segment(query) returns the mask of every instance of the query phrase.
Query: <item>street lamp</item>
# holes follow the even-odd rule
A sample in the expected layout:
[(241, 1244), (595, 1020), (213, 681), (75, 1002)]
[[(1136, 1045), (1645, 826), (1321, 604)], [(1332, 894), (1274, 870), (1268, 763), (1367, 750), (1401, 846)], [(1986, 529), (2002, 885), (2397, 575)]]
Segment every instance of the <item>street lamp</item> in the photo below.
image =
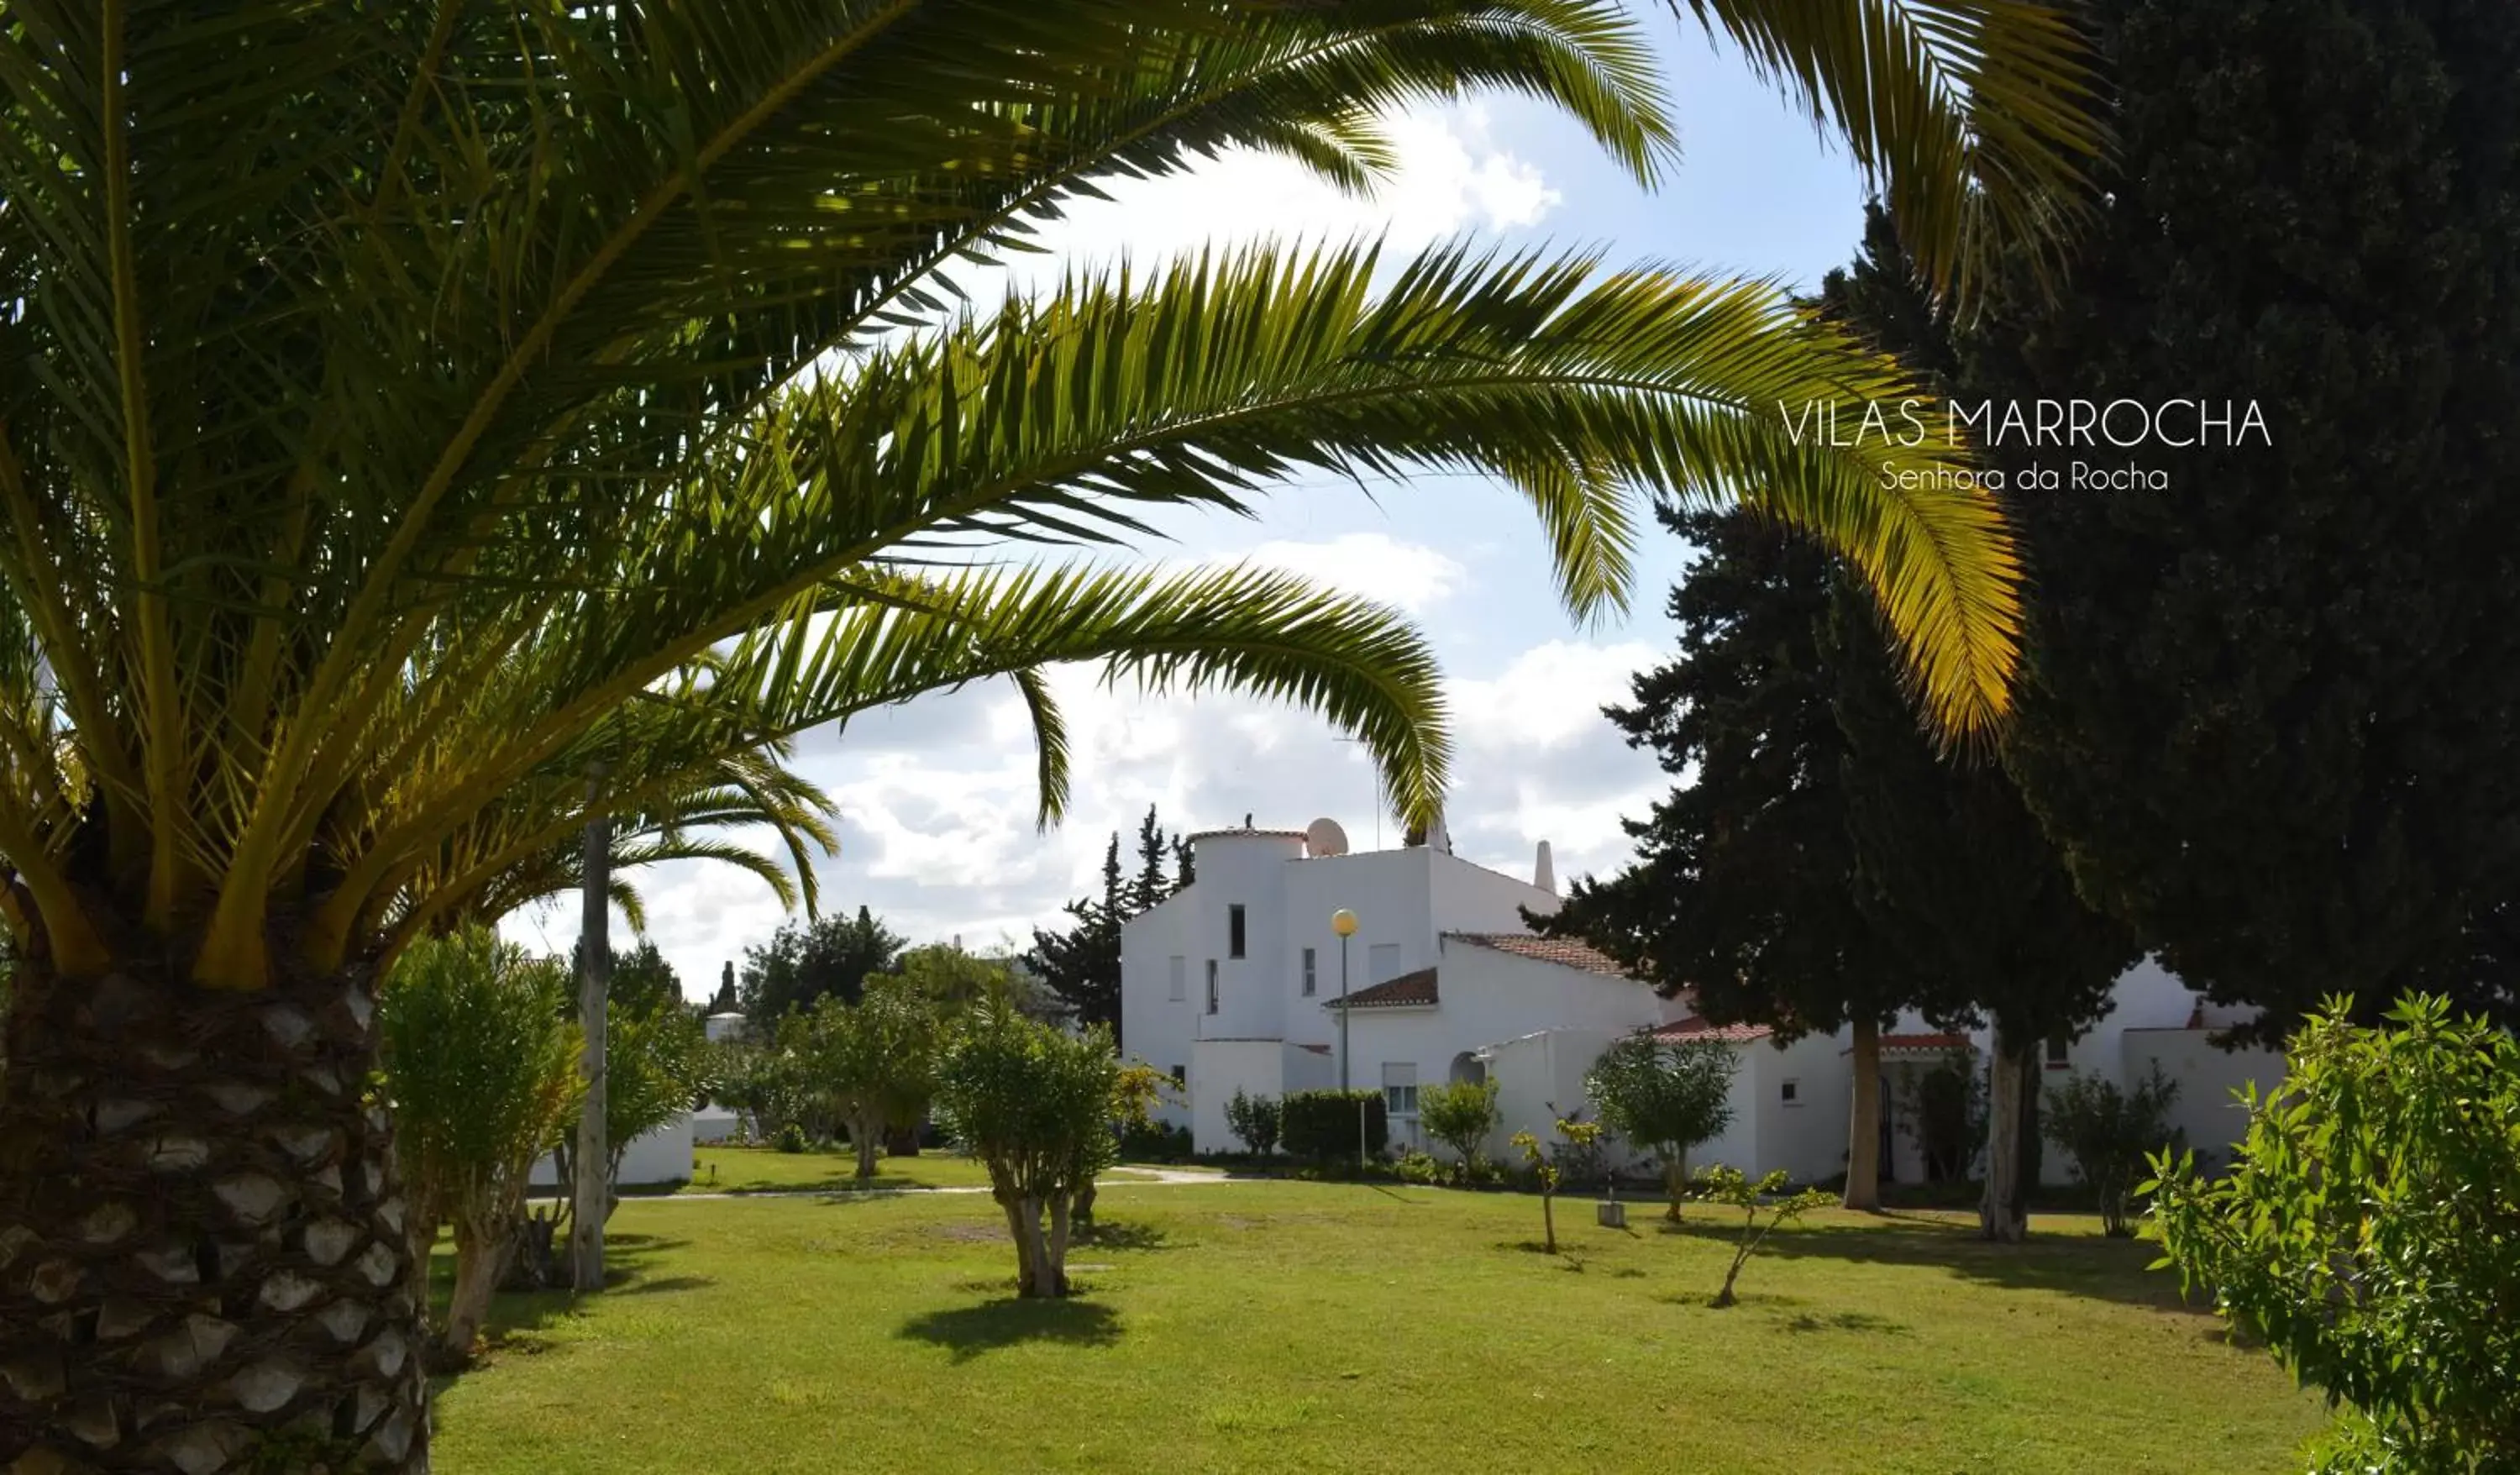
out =
[[(1349, 942), (1358, 928), (1358, 918), (1352, 911), (1342, 908), (1334, 912), (1330, 926), (1340, 942), (1340, 981), (1339, 1039), (1340, 1088), (1343, 1094), (1351, 1091), (1349, 1036)], [(1358, 1099), (1360, 1174), (1366, 1170), (1366, 1115), (1363, 1100)]]

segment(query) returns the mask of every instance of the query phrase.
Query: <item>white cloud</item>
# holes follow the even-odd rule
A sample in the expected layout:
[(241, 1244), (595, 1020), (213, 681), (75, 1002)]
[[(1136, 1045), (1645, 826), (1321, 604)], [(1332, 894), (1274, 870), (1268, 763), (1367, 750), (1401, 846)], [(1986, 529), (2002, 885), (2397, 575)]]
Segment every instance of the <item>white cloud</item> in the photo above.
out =
[(1069, 264), (1162, 260), (1217, 245), (1262, 240), (1322, 242), (1384, 236), (1395, 249), (1412, 250), (1458, 232), (1522, 230), (1538, 224), (1563, 201), (1535, 163), (1494, 143), (1485, 108), (1467, 105), (1413, 112), (1386, 122), (1401, 169), (1367, 197), (1344, 193), (1290, 159), (1237, 148), (1183, 174), (1110, 184), (1107, 201), (1081, 200), (1063, 207), (1066, 216), (1040, 238), (1057, 255), (1028, 257), (1016, 270), (1038, 284)]
[(1348, 533), (1325, 542), (1271, 541), (1256, 548), (1242, 560), (1286, 570), (1345, 592), (1376, 600), (1413, 614), (1421, 613), (1447, 598), (1466, 577), (1466, 568), (1452, 557), (1425, 545), (1407, 542), (1376, 532)]
[(1522, 651), (1494, 679), (1454, 679), (1447, 686), (1463, 746), (1514, 750), (1558, 748), (1607, 731), (1599, 709), (1629, 699), (1631, 676), (1655, 661), (1659, 652), (1639, 641), (1603, 646), (1560, 639)]

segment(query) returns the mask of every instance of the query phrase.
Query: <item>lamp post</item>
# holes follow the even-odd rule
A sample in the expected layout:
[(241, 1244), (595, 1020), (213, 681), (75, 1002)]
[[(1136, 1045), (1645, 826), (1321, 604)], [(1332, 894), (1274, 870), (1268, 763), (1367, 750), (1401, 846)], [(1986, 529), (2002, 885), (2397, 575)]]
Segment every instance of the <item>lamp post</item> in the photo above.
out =
[[(1352, 911), (1343, 908), (1334, 912), (1331, 921), (1332, 930), (1339, 940), (1341, 961), (1340, 975), (1339, 1045), (1340, 1088), (1343, 1094), (1351, 1091), (1349, 1036), (1349, 943), (1358, 927), (1358, 918)], [(1359, 1158), (1361, 1175), (1366, 1168), (1366, 1121), (1362, 1099), (1357, 1102), (1359, 1114)]]

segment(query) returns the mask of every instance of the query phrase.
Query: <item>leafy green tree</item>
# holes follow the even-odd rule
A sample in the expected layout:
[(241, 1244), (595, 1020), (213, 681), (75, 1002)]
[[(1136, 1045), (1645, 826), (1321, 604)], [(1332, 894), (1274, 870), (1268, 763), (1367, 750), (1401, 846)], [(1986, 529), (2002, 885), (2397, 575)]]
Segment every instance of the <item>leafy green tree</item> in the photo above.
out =
[(1680, 1222), (1688, 1186), (1687, 1156), (1691, 1149), (1724, 1134), (1735, 1116), (1729, 1096), (1739, 1062), (1732, 1047), (1715, 1038), (1665, 1042), (1639, 1033), (1613, 1044), (1585, 1075), (1585, 1089), (1604, 1128), (1636, 1146), (1650, 1149), (1662, 1167), (1668, 1198), (1667, 1219)]
[(1264, 1095), (1253, 1096), (1238, 1088), (1226, 1104), (1225, 1117), (1229, 1130), (1255, 1155), (1266, 1157), (1275, 1151), (1281, 1133), (1281, 1105), (1278, 1099)]
[(614, 948), (608, 981), (609, 1000), (627, 1015), (644, 1018), (671, 1009), (680, 1009), (684, 1002), (681, 982), (675, 969), (651, 939), (641, 938), (637, 947), (627, 952)]
[(835, 997), (845, 1004), (856, 1002), (868, 976), (892, 969), (900, 958), (907, 940), (891, 932), (862, 904), (854, 917), (823, 916), (801, 923), (784, 922), (767, 943), (747, 948), (741, 980), (742, 1006), (750, 1023), (766, 1033), (790, 1011), (812, 1010), (824, 997)]
[(2014, 497), (2036, 583), (2021, 717), (2006, 736), (2005, 760), (2093, 903), (2133, 923), (2182, 980), (2219, 1002), (2266, 1008), (2255, 1037), (2272, 1045), (2328, 993), (2351, 992), (2373, 1019), (2407, 990), (2445, 992), (2520, 1023), (2520, 981), (2488, 934), (2520, 868), (2520, 640), (2505, 551), (2520, 543), (2520, 13), (2507, 6), (2365, 0), (2097, 0), (2088, 7), (2124, 111), (2112, 188), (2062, 294), (1996, 298), (1970, 336), (1966, 399), (2182, 399), (2261, 410), (2268, 432), (2119, 453), (2012, 444), (1994, 453), (2006, 472), (2134, 460), (2164, 483)]
[(943, 1029), (939, 1004), (907, 979), (881, 977), (872, 980), (856, 1004), (845, 1004), (835, 995), (826, 996), (804, 1019), (800, 1049), (809, 1091), (826, 1102), (830, 1120), (846, 1128), (857, 1157), (855, 1176), (862, 1181), (876, 1177), (878, 1151), (888, 1131), (914, 1125), (925, 1114), (936, 1086), (936, 1059)]
[(1419, 1122), (1428, 1139), (1451, 1148), (1457, 1157), (1458, 1182), (1466, 1184), (1477, 1178), (1485, 1165), (1484, 1144), (1501, 1122), (1500, 1084), (1491, 1079), (1435, 1084), (1419, 1090)]
[(2287, 1367), (2349, 1408), (2315, 1466), (2321, 1472), (2480, 1472), (2502, 1469), (2520, 1443), (2520, 1239), (2512, 1232), (2520, 1192), (2520, 1040), (2479, 1017), (2456, 1017), (2445, 999), (2417, 996), (2394, 1006), (2379, 1028), (2355, 1025), (2351, 1000), (2336, 999), (2290, 1040), (2287, 1078), (2274, 1093), (2243, 1095), (2251, 1121), (2227, 1178), (2199, 1177), (2190, 1154), (2155, 1157), (2151, 1228), (2185, 1286), (2210, 1290), (2221, 1313), (2262, 1339)]
[(1716, 1310), (1736, 1305), (1735, 1286), (1739, 1273), (1778, 1226), (1797, 1221), (1806, 1213), (1829, 1204), (1832, 1195), (1816, 1188), (1787, 1193), (1788, 1176), (1783, 1170), (1775, 1170), (1753, 1183), (1739, 1170), (1720, 1163), (1701, 1170), (1694, 1181), (1694, 1195), (1704, 1201), (1736, 1209), (1742, 1213), (1742, 1223), (1724, 1282), (1709, 1304)]
[(2157, 1064), (2132, 1092), (2125, 1092), (2103, 1075), (2076, 1073), (2048, 1093), (2040, 1121), (2048, 1140), (2071, 1156), (2078, 1177), (2096, 1193), (2105, 1235), (2131, 1237), (2130, 1212), (2138, 1185), (2147, 1178), (2147, 1157), (2176, 1146), (2168, 1113), (2178, 1095), (2178, 1083), (2164, 1075)]
[[(631, 814), (696, 766), (973, 680), (1016, 683), (1039, 734), (1044, 819), (1066, 802), (1066, 732), (1041, 673), (1079, 660), (1157, 692), (1222, 687), (1301, 703), (1365, 740), (1403, 818), (1431, 814), (1450, 760), (1437, 670), (1422, 637), (1390, 610), (1274, 572), (980, 564), (978, 542), (1134, 543), (1168, 507), (1246, 512), (1285, 473), (1492, 472), (1539, 508), (1562, 597), (1586, 616), (1621, 603), (1636, 503), (1650, 493), (1752, 502), (1855, 553), (1947, 725), (1982, 729), (2007, 705), (2015, 589), (2001, 521), (1982, 498), (1882, 494), (1877, 458), (1794, 441), (1778, 403), (1899, 395), (1906, 376), (1791, 312), (1773, 288), (1438, 247), (1393, 263), (1367, 249), (1255, 250), (1151, 273), (1087, 272), (986, 311), (949, 308), (963, 264), (1001, 259), (1098, 181), (1170, 173), (1234, 145), (1279, 154), (1360, 190), (1395, 164), (1375, 112), (1504, 87), (1569, 114), (1641, 180), (1671, 161), (1675, 139), (1641, 31), (1607, 7), (1520, 0), (1333, 6), (1184, 0), (799, 1), (776, 6), (579, 4), (227, 6), (21, 0), (1, 33), (0, 267), (0, 730), (14, 769), (0, 795), (8, 924), (22, 945), (0, 1116), (0, 1235), (71, 1247), (80, 1288), (60, 1305), (0, 1282), (0, 1364), (61, 1366), (62, 1378), (0, 1387), (0, 1459), (242, 1466), (288, 1429), (301, 1463), (425, 1468), (426, 1382), (386, 1351), (410, 1339), (418, 1269), (392, 1217), (388, 1137), (359, 1097), (378, 1051), (371, 999), (395, 954), (453, 909), (483, 906), (471, 877), (565, 843), (592, 813)], [(2096, 154), (2071, 29), (2009, 0), (1861, 0), (1875, 47), (1805, 5), (1727, 1), (1703, 17), (1850, 142), (1928, 256), (1958, 282), (1977, 227)], [(137, 1369), (119, 1347), (76, 1336), (156, 1245), (81, 1239), (89, 1216), (137, 1203), (187, 1229), (211, 1300), (242, 1319), (224, 1353)], [(189, 1060), (159, 1085), (207, 1154), (196, 1172), (151, 1175), (132, 1156), (177, 1122), (115, 1129), (104, 1103), (158, 1058)], [(362, 1242), (330, 1263), (267, 1249), (273, 1227), (348, 1223)], [(276, 1345), (316, 1349), (292, 1399), (263, 1408), (260, 1356)], [(328, 1151), (272, 1172), (272, 1134), (327, 1133)], [(369, 1313), (356, 1343), (327, 1338), (345, 1302)]]
[(385, 1096), (392, 1112), (411, 1253), (425, 1262), (442, 1224), (454, 1225), (457, 1274), (439, 1343), (454, 1360), (469, 1358), (523, 1217), (531, 1168), (561, 1141), (575, 1118), (579, 1086), (579, 1035), (562, 1007), (572, 992), (570, 974), (557, 960), (532, 959), (484, 927), (416, 944), (398, 962), (379, 1003)]
[(1611, 877), (1577, 879), (1558, 913), (1531, 920), (1544, 935), (1582, 937), (1714, 1022), (1765, 1024), (1780, 1043), (1853, 1027), (1853, 1075), (1845, 1206), (1879, 1207), (1879, 1034), (1902, 1006), (1931, 1002), (1934, 980), (1911, 969), (1846, 882), (1855, 866), (1846, 791), (1847, 740), (1834, 709), (1837, 676), (1823, 655), (1835, 577), (1827, 552), (1752, 516), (1663, 509), (1663, 524), (1699, 551), (1666, 606), (1681, 635), (1674, 658), (1632, 679), (1633, 704), (1606, 709), (1633, 746), (1651, 748), (1676, 786), (1643, 818), (1624, 821), (1639, 859)]
[(1018, 1296), (1025, 1298), (1065, 1296), (1070, 1291), (1064, 1267), (1077, 1199), (1118, 1156), (1110, 1117), (1121, 1096), (1121, 1067), (1103, 1031), (1090, 1029), (1081, 1039), (1027, 1019), (1000, 1002), (985, 1004), (963, 1034), (947, 1046), (936, 1073), (936, 1113), (951, 1135), (988, 1167), (994, 1197), (1004, 1211), (1018, 1252)]

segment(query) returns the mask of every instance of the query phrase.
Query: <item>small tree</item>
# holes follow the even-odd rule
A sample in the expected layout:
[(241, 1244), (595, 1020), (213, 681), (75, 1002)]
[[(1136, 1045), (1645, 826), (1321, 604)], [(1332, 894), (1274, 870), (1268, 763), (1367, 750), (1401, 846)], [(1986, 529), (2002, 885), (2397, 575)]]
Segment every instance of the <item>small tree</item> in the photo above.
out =
[(1095, 1026), (1080, 1039), (1025, 1018), (1005, 1002), (990, 1001), (976, 1010), (968, 1029), (944, 1050), (936, 1075), (938, 1116), (953, 1136), (987, 1166), (994, 1197), (1004, 1210), (1018, 1252), (1018, 1295), (1025, 1298), (1064, 1296), (1069, 1290), (1063, 1266), (1077, 1198), (1116, 1158), (1117, 1142), (1110, 1124), (1123, 1074), (1106, 1031)]
[(876, 1177), (878, 1153), (886, 1130), (914, 1126), (926, 1112), (934, 1088), (939, 1030), (934, 1004), (911, 981), (887, 976), (869, 979), (854, 1006), (829, 995), (816, 1005), (803, 1035), (802, 1053), (810, 1089), (825, 1100), (832, 1119), (846, 1127), (857, 1157), (855, 1177), (862, 1181)]
[(1783, 1170), (1775, 1170), (1753, 1184), (1737, 1169), (1718, 1164), (1701, 1171), (1694, 1181), (1694, 1196), (1704, 1201), (1741, 1210), (1744, 1219), (1723, 1285), (1709, 1304), (1717, 1310), (1734, 1305), (1737, 1274), (1780, 1224), (1799, 1219), (1803, 1214), (1833, 1202), (1833, 1195), (1814, 1188), (1786, 1195), (1787, 1176)]
[(2251, 1122), (2227, 1179), (2205, 1182), (2186, 1153), (2155, 1157), (2151, 1229), (2186, 1287), (2211, 1287), (2221, 1312), (2264, 1340), (2282, 1363), (2354, 1410), (2336, 1426), (2319, 1469), (2467, 1473), (2503, 1468), (2520, 1441), (2520, 1043), (2481, 1019), (2453, 1020), (2447, 1001), (2418, 996), (2397, 1006), (2378, 1029), (2351, 1025), (2351, 999), (2331, 1000), (2290, 1042), (2288, 1078), (2273, 1094), (2240, 1093)]
[(442, 1223), (453, 1220), (457, 1254), (455, 1284), (439, 1341), (457, 1360), (470, 1355), (521, 1219), (531, 1167), (568, 1132), (578, 1109), (580, 1036), (561, 1007), (574, 993), (567, 967), (556, 960), (533, 959), (481, 926), (416, 943), (398, 962), (379, 1003), (382, 1064), (405, 1190), (405, 1224), (414, 1255), (425, 1263)]
[(1630, 1143), (1650, 1150), (1661, 1164), (1668, 1198), (1667, 1219), (1679, 1222), (1688, 1186), (1686, 1164), (1688, 1151), (1722, 1135), (1734, 1118), (1729, 1095), (1739, 1061), (1732, 1047), (1714, 1038), (1666, 1043), (1639, 1033), (1622, 1040), (1606, 1050), (1584, 1079), (1587, 1095), (1598, 1106), (1601, 1124)]
[[(1116, 1137), (1124, 1141), (1130, 1135), (1150, 1132), (1155, 1128), (1153, 1111), (1171, 1095), (1175, 1084), (1167, 1074), (1142, 1061), (1122, 1066), (1115, 1077), (1110, 1114)], [(1074, 1229), (1080, 1233), (1091, 1231), (1100, 1181), (1089, 1180), (1077, 1193), (1074, 1206)]]
[(1562, 1181), (1561, 1159), (1571, 1150), (1579, 1154), (1597, 1144), (1601, 1125), (1562, 1117), (1554, 1124), (1561, 1142), (1554, 1150), (1545, 1150), (1537, 1138), (1527, 1131), (1515, 1133), (1509, 1142), (1523, 1153), (1526, 1163), (1535, 1171), (1544, 1204), (1545, 1253), (1557, 1253), (1553, 1222), (1553, 1200)]
[(2130, 1208), (2139, 1183), (2147, 1177), (2147, 1155), (2178, 1147), (2167, 1115), (2178, 1095), (2178, 1084), (2164, 1075), (2156, 1062), (2131, 1095), (2103, 1077), (2076, 1073), (2049, 1095), (2040, 1117), (2046, 1137), (2072, 1158), (2076, 1175), (2095, 1191), (2106, 1236), (2130, 1237)]
[(1265, 1157), (1273, 1153), (1280, 1140), (1282, 1120), (1281, 1104), (1276, 1098), (1265, 1095), (1250, 1095), (1238, 1088), (1226, 1106), (1226, 1118), (1229, 1129), (1254, 1154)]
[(1420, 1122), (1429, 1139), (1450, 1147), (1456, 1154), (1461, 1182), (1468, 1183), (1484, 1161), (1482, 1146), (1501, 1121), (1499, 1083), (1492, 1080), (1459, 1082), (1422, 1088), (1419, 1094)]

